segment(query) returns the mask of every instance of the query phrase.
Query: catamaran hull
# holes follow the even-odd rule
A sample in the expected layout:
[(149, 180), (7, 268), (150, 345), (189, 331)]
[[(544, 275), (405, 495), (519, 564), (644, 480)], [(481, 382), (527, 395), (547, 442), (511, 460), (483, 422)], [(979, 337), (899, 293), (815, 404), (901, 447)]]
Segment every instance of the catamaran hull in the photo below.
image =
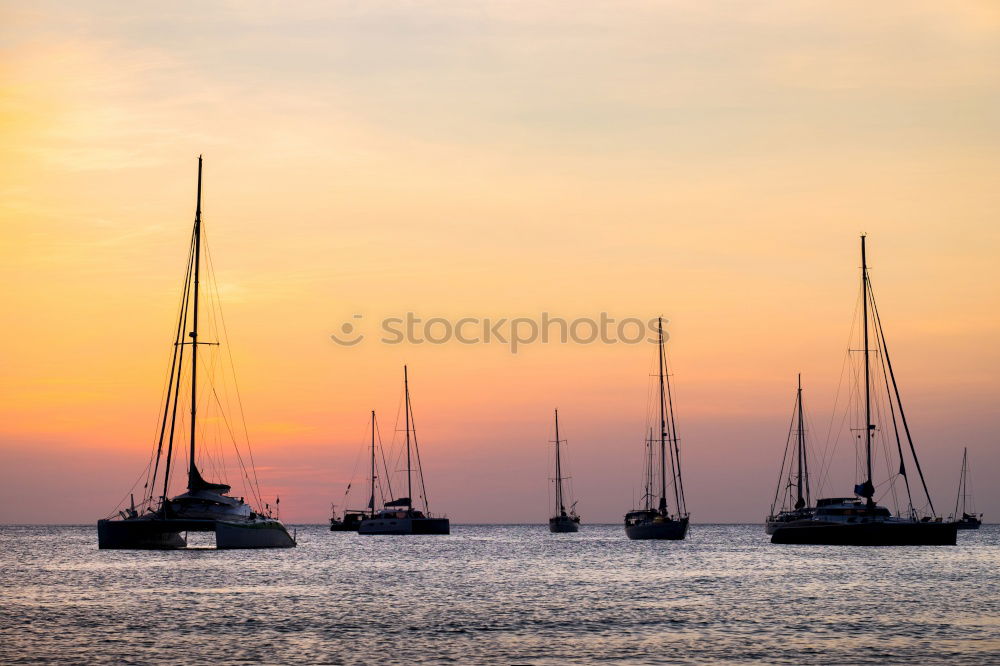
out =
[(183, 525), (161, 520), (98, 520), (98, 549), (123, 549), (168, 550), (185, 548), (187, 544), (185, 538), (181, 536), (181, 532), (192, 531), (204, 531), (203, 528), (187, 529), (190, 525)]
[(264, 521), (245, 523), (232, 523), (210, 520), (180, 519), (136, 519), (132, 520), (98, 520), (99, 549), (130, 549), (163, 550), (182, 549), (187, 547), (186, 539), (180, 534), (190, 532), (216, 532), (216, 549), (243, 548), (268, 548), (295, 547), (295, 541), (279, 521)]
[(689, 520), (685, 517), (679, 520), (650, 521), (626, 526), (626, 533), (629, 539), (634, 540), (684, 540), (687, 533)]
[(574, 533), (579, 531), (580, 523), (569, 518), (554, 517), (549, 519), (549, 530), (553, 533)]
[(296, 542), (281, 522), (275, 521), (268, 521), (241, 523), (219, 521), (215, 523), (216, 549), (292, 548), (296, 546)]
[(824, 523), (817, 521), (805, 521), (813, 524), (792, 524), (780, 527), (773, 532), (771, 542), (778, 544), (877, 546), (938, 545), (956, 545), (957, 529), (953, 523), (900, 523), (878, 522), (847, 524), (841, 523)]
[(411, 534), (434, 535), (450, 535), (450, 521), (446, 518), (375, 518), (362, 521), (358, 529), (358, 534), (369, 535), (407, 535)]

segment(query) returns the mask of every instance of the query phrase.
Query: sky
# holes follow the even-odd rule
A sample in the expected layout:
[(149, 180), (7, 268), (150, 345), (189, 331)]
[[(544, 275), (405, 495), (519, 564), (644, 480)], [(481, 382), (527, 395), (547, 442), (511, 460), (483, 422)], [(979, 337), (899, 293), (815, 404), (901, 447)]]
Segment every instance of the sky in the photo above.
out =
[[(968, 447), (975, 503), (988, 520), (1000, 516), (998, 425), (1000, 196), (1000, 11), (995, 3), (729, 2), (242, 2), (146, 4), (42, 2), (0, 3), (0, 276), (6, 288), (0, 320), (0, 523), (89, 523), (112, 512), (144, 469), (152, 449), (193, 215), (197, 154), (205, 155), (204, 219), (249, 436), (264, 498), (281, 497), (282, 519), (321, 523), (342, 499), (364, 449), (370, 409), (378, 410), (387, 441), (399, 412), (403, 363), (408, 367), (431, 507), (458, 522), (543, 522), (548, 516), (553, 408), (557, 408), (583, 522), (618, 522), (639, 493), (654, 344), (526, 344), (515, 353), (503, 344), (382, 344), (377, 323), (385, 317), (564, 317), (666, 317), (688, 504), (694, 522), (761, 521), (774, 494), (798, 373), (803, 375), (810, 440), (819, 451), (838, 436), (838, 391), (858, 292), (859, 234), (868, 233), (870, 271), (908, 417), (938, 513), (951, 512), (963, 447)], [(855, 454), (842, 433), (824, 491), (850, 495)], [(352, 348), (331, 341), (346, 321), (367, 337)]]

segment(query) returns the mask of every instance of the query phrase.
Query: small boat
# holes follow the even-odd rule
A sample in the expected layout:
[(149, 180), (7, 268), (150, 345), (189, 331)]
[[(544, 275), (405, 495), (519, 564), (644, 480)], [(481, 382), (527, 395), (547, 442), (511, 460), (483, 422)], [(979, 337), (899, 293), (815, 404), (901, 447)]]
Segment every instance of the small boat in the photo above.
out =
[(963, 457), (955, 508), (949, 520), (955, 524), (958, 530), (980, 529), (983, 513), (977, 513), (969, 507), (971, 503), (969, 499), (971, 492), (968, 487), (967, 448), (963, 448)]
[[(624, 521), (625, 531), (630, 540), (682, 540), (686, 537), (689, 521), (689, 514), (686, 507), (680, 464), (679, 440), (677, 434), (672, 396), (665, 352), (661, 317), (658, 321), (659, 435), (658, 457), (654, 455), (654, 441), (652, 437), (647, 440), (646, 451), (644, 507), (627, 512)], [(667, 493), (672, 488), (676, 511), (672, 513), (668, 510)], [(654, 507), (654, 490), (657, 478), (659, 482), (657, 503)], [(667, 480), (668, 470), (668, 451), (670, 484)]]
[[(874, 298), (867, 267), (865, 236), (861, 236), (861, 316), (863, 368), (858, 374), (863, 395), (855, 412), (865, 420), (857, 423), (859, 458), (863, 463), (863, 481), (854, 486), (854, 497), (819, 498), (813, 515), (781, 523), (773, 529), (771, 542), (777, 544), (889, 546), (900, 545), (955, 545), (957, 532), (955, 525), (936, 516), (910, 432), (886, 342), (886, 337)], [(898, 490), (896, 481), (902, 480), (907, 502), (905, 511), (895, 515), (875, 500), (876, 487), (873, 476), (875, 447), (887, 455), (894, 447), (898, 462), (897, 473), (879, 484), (883, 495), (896, 500)], [(930, 511), (929, 515), (919, 515), (910, 492), (910, 472), (906, 467), (903, 448), (906, 441)], [(885, 393), (879, 401), (873, 400), (872, 392), (884, 386)], [(887, 428), (880, 428), (874, 417), (885, 421)]]
[[(187, 547), (187, 532), (214, 532), (216, 548), (276, 548), (295, 547), (296, 541), (277, 517), (272, 516), (268, 504), (263, 512), (254, 509), (242, 497), (230, 496), (231, 485), (205, 481), (198, 466), (198, 354), (200, 346), (220, 343), (199, 340), (199, 289), (202, 248), (201, 194), (202, 178), (202, 159), (199, 155), (196, 211), (179, 317), (176, 328), (172, 359), (164, 408), (159, 426), (159, 437), (155, 446), (155, 463), (147, 473), (144, 497), (137, 508), (133, 495), (129, 508), (98, 522), (98, 544), (100, 549), (175, 549)], [(170, 498), (169, 494), (178, 410), (181, 400), (182, 378), (185, 368), (190, 376), (190, 430), (186, 492)], [(249, 491), (260, 499), (251, 457), (248, 469), (240, 456), (241, 471)], [(214, 384), (208, 393), (218, 401)], [(157, 481), (162, 474), (162, 487)]]
[(338, 517), (334, 507), (329, 521), (330, 527), (330, 531), (345, 532), (357, 532), (361, 522), (367, 514), (363, 512), (351, 510), (346, 510), (342, 515)]
[(549, 520), (549, 531), (555, 533), (563, 533), (578, 532), (580, 525), (580, 519), (575, 510), (576, 502), (572, 503), (568, 513), (564, 503), (564, 496), (563, 481), (570, 477), (562, 477), (562, 470), (560, 448), (562, 441), (559, 437), (559, 429), (558, 410), (555, 409), (555, 476), (553, 480), (555, 484), (555, 513)]
[[(404, 366), (404, 399), (406, 451), (406, 496), (383, 503), (383, 508), (362, 520), (357, 533), (367, 535), (406, 535), (410, 534), (445, 535), (450, 534), (450, 520), (446, 517), (430, 514), (424, 482), (423, 472), (413, 419), (408, 380), (408, 368)], [(413, 471), (418, 471), (421, 494), (423, 501), (423, 510), (415, 509), (413, 502)], [(413, 465), (414, 460), (417, 466), (414, 470)]]
[(778, 526), (795, 521), (812, 518), (816, 508), (811, 506), (808, 462), (803, 409), (801, 376), (799, 374), (795, 405), (792, 418), (795, 425), (795, 447), (791, 448), (791, 436), (787, 438), (778, 484), (770, 513), (765, 522), (765, 530), (767, 534), (772, 534)]
[[(374, 517), (375, 496), (376, 488), (376, 439), (377, 431), (376, 412), (371, 410), (371, 418), (370, 469), (370, 492), (367, 510), (346, 509), (340, 518), (336, 515), (336, 506), (331, 507), (330, 531), (358, 532), (362, 521), (366, 518)], [(349, 495), (353, 481), (348, 485), (345, 497)]]

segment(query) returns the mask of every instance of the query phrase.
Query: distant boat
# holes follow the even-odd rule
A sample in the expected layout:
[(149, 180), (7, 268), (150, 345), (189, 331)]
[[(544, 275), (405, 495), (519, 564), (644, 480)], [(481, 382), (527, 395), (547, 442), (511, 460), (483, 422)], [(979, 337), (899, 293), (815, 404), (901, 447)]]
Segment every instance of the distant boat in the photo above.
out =
[(811, 506), (810, 484), (803, 409), (801, 375), (799, 375), (795, 403), (792, 419), (795, 424), (795, 445), (790, 452), (791, 436), (787, 439), (779, 480), (771, 510), (765, 524), (766, 534), (772, 534), (778, 526), (791, 522), (810, 518), (814, 515), (815, 507)]
[[(146, 484), (148, 491), (138, 509), (133, 498), (128, 509), (119, 512), (117, 517), (97, 521), (99, 549), (171, 549), (187, 547), (186, 532), (214, 532), (217, 549), (295, 547), (295, 540), (278, 519), (253, 509), (244, 499), (230, 496), (230, 485), (205, 481), (197, 465), (198, 346), (220, 344), (199, 340), (199, 289), (202, 236), (201, 203), (202, 159), (199, 155), (196, 211), (179, 319), (176, 329), (168, 387), (152, 473)], [(168, 499), (169, 484), (183, 372), (186, 367), (190, 375), (190, 430), (187, 478), (187, 492)], [(162, 492), (156, 496), (157, 483), (164, 441), (167, 445), (162, 472)], [(250, 480), (245, 467), (242, 472)], [(185, 359), (187, 347), (190, 360)]]
[[(376, 436), (377, 432), (376, 413), (372, 409), (371, 414), (370, 471), (370, 492), (367, 510), (346, 509), (339, 518), (336, 513), (336, 506), (332, 507), (332, 514), (330, 520), (330, 531), (343, 531), (358, 532), (362, 521), (366, 518), (372, 518), (375, 514), (376, 470)], [(350, 492), (352, 480), (348, 485), (347, 493)]]
[[(819, 499), (813, 516), (780, 524), (772, 531), (772, 544), (854, 545), (878, 546), (897, 545), (954, 545), (956, 541), (956, 526), (933, 516), (934, 510), (910, 433), (886, 343), (885, 335), (873, 295), (867, 267), (864, 235), (861, 239), (861, 302), (862, 346), (864, 366), (860, 378), (863, 383), (863, 397), (858, 411), (865, 419), (858, 429), (863, 451), (863, 481), (854, 487), (855, 497), (840, 497)], [(908, 504), (905, 515), (895, 516), (885, 507), (878, 505), (874, 498), (876, 490), (873, 477), (873, 448), (880, 442), (887, 453), (895, 444), (899, 464), (897, 474), (885, 483), (895, 498), (894, 481), (899, 478), (903, 479)], [(931, 515), (920, 517), (914, 505), (910, 490), (909, 474), (904, 463), (903, 446), (904, 437), (907, 444), (926, 497)], [(876, 440), (880, 430), (874, 419), (877, 415), (891, 427), (894, 437)], [(884, 385), (884, 400), (874, 402), (872, 392)], [(875, 355), (871, 348), (870, 327), (874, 329)], [(882, 371), (877, 382), (872, 376), (875, 371)], [(881, 363), (873, 369), (872, 355)]]
[[(383, 508), (360, 522), (358, 533), (367, 535), (388, 534), (398, 535), (413, 534), (424, 534), (445, 535), (450, 533), (450, 522), (448, 518), (432, 515), (429, 510), (418, 446), (414, 427), (408, 380), (408, 369), (404, 365), (404, 376), (406, 455), (406, 467), (407, 495), (384, 503)], [(422, 510), (415, 509), (413, 503), (413, 472), (417, 470), (424, 507)], [(414, 461), (417, 466), (415, 470), (412, 465)]]
[[(630, 540), (681, 540), (685, 538), (688, 530), (689, 516), (686, 507), (680, 464), (679, 441), (676, 428), (673, 403), (664, 345), (662, 322), (660, 317), (658, 322), (659, 434), (658, 456), (654, 456), (652, 437), (647, 442), (647, 463), (645, 467), (645, 488), (643, 508), (632, 510), (625, 515), (625, 531)], [(672, 514), (668, 511), (667, 493), (672, 486), (676, 512)], [(657, 504), (653, 506), (654, 494), (657, 478), (659, 482)], [(669, 451), (669, 471), (671, 482), (667, 483)]]
[(982, 523), (982, 513), (977, 514), (974, 509), (970, 509), (968, 505), (971, 504), (968, 500), (971, 493), (968, 488), (967, 448), (963, 448), (963, 457), (955, 508), (950, 519), (954, 522), (957, 528), (965, 530), (970, 529), (979, 529)]
[(549, 526), (550, 532), (559, 533), (578, 532), (580, 524), (580, 519), (575, 510), (576, 502), (572, 503), (568, 513), (564, 504), (563, 480), (568, 478), (562, 476), (560, 449), (561, 441), (559, 435), (558, 409), (555, 409), (555, 486), (556, 494), (554, 515), (549, 520)]

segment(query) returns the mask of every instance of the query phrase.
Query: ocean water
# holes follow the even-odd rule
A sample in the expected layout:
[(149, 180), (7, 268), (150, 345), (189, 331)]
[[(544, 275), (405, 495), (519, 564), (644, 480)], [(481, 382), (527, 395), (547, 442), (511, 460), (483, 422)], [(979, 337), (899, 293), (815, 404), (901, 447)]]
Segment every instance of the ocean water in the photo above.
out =
[(630, 542), (619, 525), (586, 525), (575, 535), (551, 535), (543, 525), (493, 526), (457, 525), (450, 536), (372, 537), (330, 532), (323, 526), (300, 526), (298, 549), (261, 551), (98, 551), (95, 526), (9, 526), (0, 528), (0, 663), (178, 663), (410, 664), (417, 663), (506, 664), (760, 662), (769, 663), (1000, 663), (1000, 526), (959, 533), (958, 547), (868, 548), (772, 545), (758, 525), (693, 525), (685, 542)]

